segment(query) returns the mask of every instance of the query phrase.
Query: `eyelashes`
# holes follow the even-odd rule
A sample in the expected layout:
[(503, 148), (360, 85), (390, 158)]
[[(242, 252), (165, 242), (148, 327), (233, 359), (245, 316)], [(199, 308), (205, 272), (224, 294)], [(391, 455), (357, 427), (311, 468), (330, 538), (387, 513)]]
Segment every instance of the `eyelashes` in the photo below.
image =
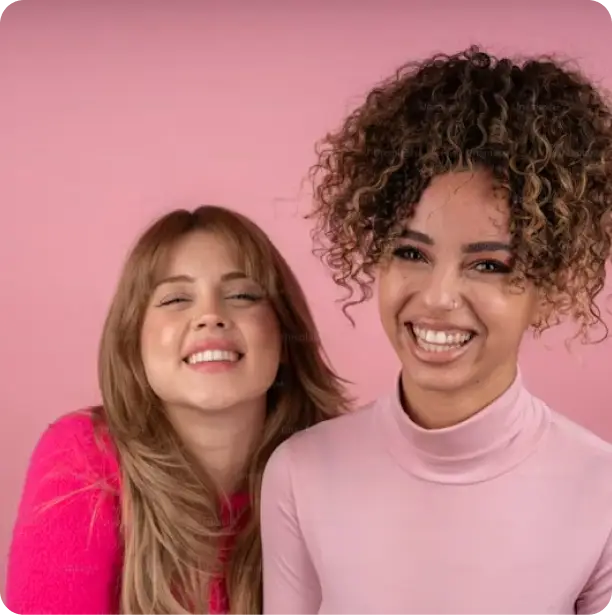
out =
[(260, 301), (263, 297), (260, 295), (254, 293), (250, 293), (244, 292), (246, 293), (237, 293), (228, 297), (230, 299), (234, 299), (243, 300), (251, 302), (255, 302)]
[(409, 246), (405, 246), (397, 248), (392, 252), (394, 256), (402, 260), (413, 261), (424, 261), (425, 258), (421, 251), (416, 248)]
[(508, 274), (511, 272), (511, 268), (507, 265), (503, 263), (493, 260), (487, 260), (476, 263), (474, 268), (478, 271), (482, 273), (497, 274)]
[(177, 297), (175, 298), (165, 299), (159, 302), (158, 305), (160, 307), (167, 306), (182, 302), (187, 301), (187, 299)]
[[(241, 293), (234, 293), (225, 297), (226, 300), (235, 301), (242, 301), (251, 303), (255, 303), (262, 300), (264, 296), (254, 293), (243, 292)], [(179, 296), (172, 296), (174, 297), (165, 298), (158, 303), (158, 307), (164, 307), (192, 301), (191, 297)]]
[[(484, 259), (470, 264), (469, 268), (483, 274), (509, 274), (511, 271), (511, 267), (500, 261), (493, 259)], [(402, 246), (397, 248), (393, 252), (393, 256), (398, 259), (405, 262), (424, 263), (428, 263), (429, 261), (425, 254), (420, 250), (413, 246)]]

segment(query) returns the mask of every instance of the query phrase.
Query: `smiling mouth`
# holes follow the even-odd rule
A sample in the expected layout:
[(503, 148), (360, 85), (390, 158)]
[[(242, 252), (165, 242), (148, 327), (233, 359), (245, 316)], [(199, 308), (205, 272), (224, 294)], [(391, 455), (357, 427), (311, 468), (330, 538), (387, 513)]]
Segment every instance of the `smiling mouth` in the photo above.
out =
[(417, 346), (426, 352), (439, 353), (450, 352), (467, 346), (474, 338), (477, 334), (473, 331), (463, 330), (449, 330), (445, 331), (428, 329), (410, 322), (405, 325), (411, 334)]
[(205, 363), (213, 363), (217, 362), (232, 363), (236, 363), (243, 358), (244, 354), (235, 351), (223, 350), (207, 350), (194, 353), (182, 360), (189, 365), (195, 365)]

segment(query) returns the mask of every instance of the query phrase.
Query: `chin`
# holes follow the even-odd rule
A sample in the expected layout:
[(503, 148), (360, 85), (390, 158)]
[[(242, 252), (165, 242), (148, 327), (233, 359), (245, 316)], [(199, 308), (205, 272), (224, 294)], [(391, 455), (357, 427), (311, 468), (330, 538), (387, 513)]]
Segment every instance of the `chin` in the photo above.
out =
[(211, 391), (209, 386), (205, 391), (193, 391), (189, 398), (185, 399), (184, 404), (203, 413), (219, 413), (234, 410), (240, 408), (247, 411), (252, 408), (257, 409), (265, 406), (267, 397), (265, 388), (261, 391), (259, 387), (247, 387), (240, 389), (236, 386), (228, 387), (217, 386)]
[(473, 370), (468, 366), (429, 365), (415, 364), (416, 361), (403, 358), (402, 363), (402, 370), (405, 380), (422, 390), (426, 390), (449, 393), (460, 390), (467, 386), (476, 379), (476, 375)]

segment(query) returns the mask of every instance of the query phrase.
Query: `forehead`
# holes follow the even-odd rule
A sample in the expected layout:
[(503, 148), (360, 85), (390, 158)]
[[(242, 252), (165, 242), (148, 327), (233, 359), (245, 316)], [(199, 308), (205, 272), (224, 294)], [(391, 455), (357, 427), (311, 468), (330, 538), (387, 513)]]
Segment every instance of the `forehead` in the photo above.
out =
[(186, 274), (195, 277), (225, 273), (229, 270), (239, 270), (244, 271), (244, 263), (239, 257), (238, 251), (228, 239), (211, 232), (198, 230), (190, 233), (178, 239), (169, 249), (161, 260), (157, 272), (159, 276), (166, 276)]
[(507, 238), (509, 233), (509, 208), (507, 198), (501, 193), (495, 193), (491, 177), (483, 171), (462, 171), (434, 177), (415, 208), (415, 213), (409, 225), (412, 229), (425, 233), (436, 240), (479, 241), (486, 238)]

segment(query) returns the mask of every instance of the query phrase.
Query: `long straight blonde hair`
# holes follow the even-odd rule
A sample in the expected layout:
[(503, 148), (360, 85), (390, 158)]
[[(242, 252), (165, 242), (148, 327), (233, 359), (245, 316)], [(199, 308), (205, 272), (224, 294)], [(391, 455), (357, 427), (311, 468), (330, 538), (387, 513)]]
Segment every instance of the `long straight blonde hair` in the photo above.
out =
[[(120, 592), (120, 612), (139, 614), (204, 613), (208, 610), (209, 586), (213, 575), (221, 574), (226, 578), (230, 613), (261, 613), (261, 546), (259, 532), (259, 505), (262, 471), (273, 450), (291, 434), (347, 410), (350, 402), (345, 393), (344, 382), (331, 369), (325, 357), (307, 301), (293, 272), (265, 233), (248, 218), (219, 206), (203, 206), (194, 211), (176, 210), (158, 220), (143, 234), (127, 259), (104, 326), (99, 355), (99, 378), (103, 404), (96, 412), (98, 428), (107, 432), (117, 452), (121, 471), (121, 534), (125, 553)], [(261, 437), (244, 472), (242, 488), (248, 492), (250, 504), (242, 523), (233, 526), (237, 533), (231, 555), (220, 569), (219, 554), (223, 533), (219, 510), (222, 497), (205, 470), (191, 457), (165, 415), (163, 406), (148, 384), (141, 359), (140, 337), (144, 315), (158, 274), (168, 254), (181, 238), (199, 229), (215, 233), (234, 250), (246, 273), (262, 285), (274, 308), (282, 330), (284, 360), (276, 382), (268, 394), (267, 415)]]

